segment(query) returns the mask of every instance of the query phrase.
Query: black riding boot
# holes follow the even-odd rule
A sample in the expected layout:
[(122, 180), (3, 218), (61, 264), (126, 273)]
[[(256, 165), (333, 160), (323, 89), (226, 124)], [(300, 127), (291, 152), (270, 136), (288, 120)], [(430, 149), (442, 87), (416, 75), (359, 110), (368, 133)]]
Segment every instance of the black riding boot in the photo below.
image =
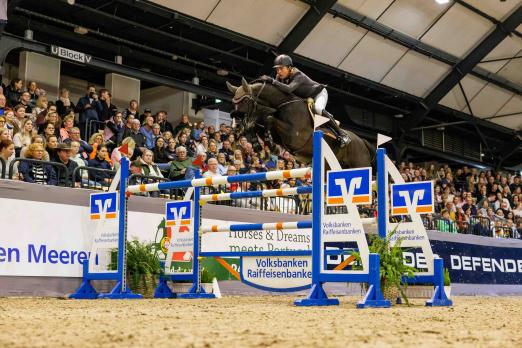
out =
[(329, 118), (330, 122), (327, 124), (329, 127), (335, 134), (336, 135), (338, 140), (341, 147), (344, 147), (351, 142), (352, 139), (349, 136), (344, 130), (340, 128), (339, 124), (337, 122), (334, 118), (332, 114), (325, 110), (322, 111), (323, 116)]

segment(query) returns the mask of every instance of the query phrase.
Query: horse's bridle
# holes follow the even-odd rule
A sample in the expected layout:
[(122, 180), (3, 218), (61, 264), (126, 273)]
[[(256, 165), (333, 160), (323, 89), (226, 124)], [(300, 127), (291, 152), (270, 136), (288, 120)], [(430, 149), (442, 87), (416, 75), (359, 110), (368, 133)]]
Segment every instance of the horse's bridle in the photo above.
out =
[[(266, 81), (263, 81), (263, 85), (262, 86), (258, 92), (255, 97), (251, 94), (246, 94), (242, 96), (237, 100), (233, 99), (234, 104), (238, 104), (241, 102), (246, 98), (250, 101), (252, 101), (252, 104), (249, 104), (246, 116), (248, 120), (254, 112), (255, 113), (257, 109), (259, 98), (266, 84)], [(252, 106), (254, 108), (251, 110)]]

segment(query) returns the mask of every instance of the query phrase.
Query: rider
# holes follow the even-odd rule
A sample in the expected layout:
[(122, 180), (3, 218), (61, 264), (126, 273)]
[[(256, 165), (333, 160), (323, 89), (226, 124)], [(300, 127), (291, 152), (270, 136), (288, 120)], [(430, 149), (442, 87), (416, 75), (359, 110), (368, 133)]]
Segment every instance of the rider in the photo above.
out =
[(314, 98), (314, 110), (316, 114), (329, 118), (330, 122), (328, 123), (329, 127), (336, 135), (341, 147), (346, 146), (351, 140), (347, 133), (339, 127), (339, 125), (332, 115), (325, 109), (328, 98), (328, 94), (325, 86), (314, 81), (305, 74), (293, 66), (292, 58), (285, 54), (275, 57), (273, 68), (276, 70), (276, 79), (266, 76), (262, 79), (271, 83), (280, 90), (286, 93), (292, 93), (303, 99), (310, 98)]

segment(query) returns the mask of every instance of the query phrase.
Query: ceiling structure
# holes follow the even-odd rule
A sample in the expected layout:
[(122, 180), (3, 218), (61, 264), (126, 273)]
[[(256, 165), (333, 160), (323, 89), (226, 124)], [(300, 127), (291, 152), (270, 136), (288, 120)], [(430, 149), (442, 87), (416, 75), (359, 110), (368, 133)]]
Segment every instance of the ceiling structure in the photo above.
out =
[[(446, 132), (446, 142), (450, 141), (451, 131), (479, 144), (482, 160), (496, 166), (521, 164), (522, 158), (522, 0), (457, 0), (453, 1), (417, 0), (324, 0), (320, 1), (268, 0), (231, 0), (115, 0), (76, 0), (73, 6), (65, 1), (10, 0), (9, 5), (9, 19), (8, 32), (19, 36), (29, 27), (35, 32), (34, 39), (55, 44), (113, 60), (115, 55), (122, 55), (124, 64), (187, 80), (197, 75), (202, 85), (223, 93), (225, 80), (238, 81), (241, 75), (250, 78), (270, 72), (271, 63), (276, 53), (290, 53), (297, 65), (318, 81), (328, 84), (332, 105), (340, 122), (365, 135), (379, 130), (393, 136), (399, 157), (408, 145), (412, 148), (425, 145), (423, 128)], [(373, 128), (356, 121), (355, 111), (342, 105), (359, 108), (363, 119), (372, 111)], [(86, 35), (75, 34), (73, 30), (77, 25), (89, 29)]]

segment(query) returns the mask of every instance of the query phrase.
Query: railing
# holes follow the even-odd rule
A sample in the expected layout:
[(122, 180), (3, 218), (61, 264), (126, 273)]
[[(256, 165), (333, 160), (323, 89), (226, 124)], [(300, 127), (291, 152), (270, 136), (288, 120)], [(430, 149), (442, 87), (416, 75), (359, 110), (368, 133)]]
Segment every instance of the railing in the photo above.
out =
[(471, 216), (470, 219), (468, 232), (467, 233), (475, 235), (492, 237), (493, 236), (491, 228), (491, 221), (490, 219), (486, 217), (476, 216)]
[(435, 229), (442, 232), (457, 233), (458, 233), (458, 228), (455, 222), (454, 221), (438, 217), (434, 217), (436, 218), (433, 218), (432, 222), (434, 229)]
[(106, 124), (105, 122), (92, 119), (88, 120), (88, 121), (86, 125), (84, 137), (85, 141), (89, 141), (90, 137), (100, 128), (96, 126), (105, 126)]
[[(44, 161), (40, 160), (23, 158), (16, 158), (10, 163), (9, 170), (9, 176), (8, 174), (9, 179), (13, 179), (14, 167), (16, 163), (21, 163), (25, 162), (46, 165), (52, 166), (54, 168), (59, 169), (55, 171), (57, 183), (57, 186), (63, 186), (67, 187), (70, 186), (70, 179), (69, 172), (67, 168), (64, 164), (55, 162)], [(19, 176), (23, 175), (21, 174), (19, 169)], [(20, 179), (23, 180), (23, 178)]]
[[(108, 189), (113, 178), (117, 171), (112, 170), (104, 169), (83, 166), (75, 168), (72, 175), (73, 178), (79, 178), (80, 187), (82, 188), (98, 190), (106, 190)], [(108, 181), (105, 181), (107, 175), (99, 176), (93, 175), (93, 173), (106, 174), (111, 174), (107, 177)], [(88, 175), (86, 176), (83, 175), (84, 170)]]

